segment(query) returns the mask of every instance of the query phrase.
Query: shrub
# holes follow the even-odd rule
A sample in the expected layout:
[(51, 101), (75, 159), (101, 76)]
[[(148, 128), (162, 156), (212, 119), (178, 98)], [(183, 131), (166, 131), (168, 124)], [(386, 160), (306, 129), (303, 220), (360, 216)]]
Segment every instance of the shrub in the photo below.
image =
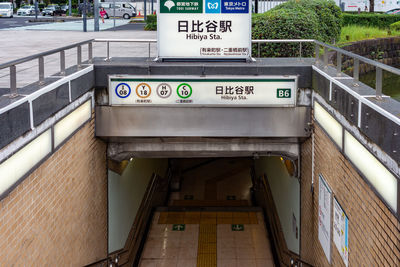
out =
[[(262, 14), (253, 17), (252, 26), (252, 35), (253, 39), (321, 39), (318, 25), (319, 21), (315, 12), (308, 9), (301, 9), (297, 8), (291, 9), (274, 9)], [(260, 45), (260, 57), (288, 57), (298, 55), (299, 51), (299, 44), (291, 43), (272, 43)], [(313, 45), (308, 43), (302, 46), (303, 56), (312, 56), (313, 52)], [(253, 56), (258, 56), (258, 45), (253, 45)]]
[(144, 28), (144, 29), (149, 31), (153, 31), (157, 30), (157, 16), (155, 15), (148, 15), (146, 20), (146, 24)]
[(334, 39), (335, 40), (339, 40), (342, 23), (342, 13), (340, 9), (333, 0), (289, 0), (289, 1), (274, 8), (274, 10), (291, 9), (304, 10), (304, 9), (312, 11), (317, 15), (318, 23), (318, 31), (320, 35), (320, 41), (326, 42), (330, 42)]
[(394, 22), (400, 21), (400, 16), (398, 15), (379, 14), (371, 13), (353, 14), (349, 14), (345, 13), (344, 15), (343, 13), (343, 25), (355, 25), (372, 27), (383, 28), (389, 28), (391, 24), (396, 23)]
[(393, 23), (390, 25), (390, 29), (393, 31), (400, 31), (400, 21)]

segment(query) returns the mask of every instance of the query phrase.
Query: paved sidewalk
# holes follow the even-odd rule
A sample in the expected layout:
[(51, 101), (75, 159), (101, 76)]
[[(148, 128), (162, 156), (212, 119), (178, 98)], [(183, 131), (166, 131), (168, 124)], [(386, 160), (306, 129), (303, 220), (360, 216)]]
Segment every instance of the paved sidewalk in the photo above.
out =
[[(83, 20), (76, 20), (74, 21), (60, 22), (50, 23), (35, 25), (31, 25), (20, 27), (16, 27), (10, 28), (0, 29), (2, 31), (15, 31), (34, 30), (57, 31), (83, 31)], [(106, 19), (103, 24), (100, 20), (99, 27), (100, 31), (109, 29), (113, 28), (114, 24), (113, 19)], [(87, 19), (87, 32), (94, 32), (94, 19)], [(115, 22), (116, 27), (128, 24), (130, 20), (116, 19)]]
[[(156, 32), (142, 31), (114, 31), (92, 32), (54, 31), (0, 31), (0, 64), (46, 51), (93, 38), (110, 39), (156, 39)], [(144, 43), (110, 43), (110, 55), (120, 57), (124, 56), (129, 57), (148, 56), (148, 44)], [(17, 66), (17, 86), (19, 88), (38, 80), (38, 61), (34, 60)], [(49, 76), (59, 71), (60, 67), (59, 62), (59, 53), (44, 58), (45, 64), (45, 76)], [(8, 91), (9, 85), (9, 68), (0, 70), (0, 89)], [(77, 64), (77, 49), (66, 50), (66, 68)], [(106, 57), (106, 43), (94, 43), (93, 52), (93, 57)], [(82, 60), (87, 60), (88, 56), (87, 45), (82, 46)], [(151, 44), (151, 56), (155, 57), (157, 52), (156, 49), (156, 44)]]

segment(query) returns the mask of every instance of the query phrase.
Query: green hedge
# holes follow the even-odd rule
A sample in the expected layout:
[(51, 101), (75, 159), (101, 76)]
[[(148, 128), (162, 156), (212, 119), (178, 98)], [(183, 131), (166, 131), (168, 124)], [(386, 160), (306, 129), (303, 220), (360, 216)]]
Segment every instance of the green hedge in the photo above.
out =
[(342, 23), (342, 13), (340, 9), (333, 0), (291, 0), (274, 8), (273, 10), (292, 9), (304, 10), (304, 9), (312, 11), (317, 15), (318, 23), (317, 27), (319, 35), (319, 40), (325, 42), (332, 42), (332, 40), (339, 40)]
[(397, 22), (396, 22), (390, 25), (390, 29), (393, 31), (400, 31), (400, 21), (399, 21)]
[[(318, 20), (317, 15), (313, 11), (305, 9), (281, 9), (277, 10), (273, 10), (253, 17), (252, 26), (252, 39), (319, 39), (320, 36), (318, 30)], [(272, 43), (270, 44), (264, 44), (260, 45), (260, 57), (287, 57), (299, 55), (299, 44), (279, 43)], [(308, 44), (304, 44), (302, 48), (303, 56), (311, 56), (313, 53), (313, 45)], [(253, 56), (258, 57), (258, 45), (254, 44), (253, 47)]]
[[(339, 40), (342, 22), (341, 18), (342, 14), (339, 7), (338, 8), (333, 0), (290, 0), (289, 1), (274, 8), (263, 14), (259, 14), (253, 15), (252, 28), (252, 39), (315, 39), (326, 42), (330, 42), (334, 39)], [(274, 44), (264, 44), (260, 45), (260, 57), (290, 57), (299, 55), (299, 44), (276, 43)], [(312, 56), (314, 52), (314, 45), (309, 43), (304, 43), (302, 46), (302, 56)], [(258, 56), (259, 45), (253, 45), (253, 56)]]
[(156, 31), (157, 29), (157, 16), (155, 15), (148, 15), (146, 20), (146, 24), (144, 28), (146, 30), (152, 31)]
[(371, 27), (385, 28), (389, 28), (391, 24), (396, 23), (394, 22), (400, 21), (400, 16), (398, 15), (379, 14), (373, 13), (351, 14), (344, 13), (343, 16), (343, 25), (347, 26), (348, 25), (355, 25)]

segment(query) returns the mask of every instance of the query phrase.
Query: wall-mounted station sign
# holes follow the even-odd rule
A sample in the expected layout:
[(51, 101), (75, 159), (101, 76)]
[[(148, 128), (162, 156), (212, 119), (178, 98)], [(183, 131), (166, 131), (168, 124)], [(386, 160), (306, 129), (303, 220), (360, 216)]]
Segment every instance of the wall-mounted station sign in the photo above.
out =
[(197, 76), (119, 76), (109, 76), (109, 95), (110, 105), (162, 106), (210, 106), (277, 107), (294, 107), (296, 103), (297, 76), (244, 76), (239, 78), (236, 76), (209, 76), (205, 77)]
[(157, 21), (158, 47), (158, 58), (189, 58), (196, 59), (203, 58), (236, 59), (246, 59), (251, 57), (251, 2), (248, 0), (159, 0)]

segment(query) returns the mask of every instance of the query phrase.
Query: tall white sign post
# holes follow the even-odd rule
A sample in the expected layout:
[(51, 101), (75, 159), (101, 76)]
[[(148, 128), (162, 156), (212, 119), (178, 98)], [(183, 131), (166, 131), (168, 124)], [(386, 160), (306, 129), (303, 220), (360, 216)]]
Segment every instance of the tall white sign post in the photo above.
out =
[(181, 59), (249, 59), (251, 56), (251, 2), (248, 0), (160, 0), (158, 7), (157, 25), (158, 43), (158, 56), (161, 60), (170, 58)]

